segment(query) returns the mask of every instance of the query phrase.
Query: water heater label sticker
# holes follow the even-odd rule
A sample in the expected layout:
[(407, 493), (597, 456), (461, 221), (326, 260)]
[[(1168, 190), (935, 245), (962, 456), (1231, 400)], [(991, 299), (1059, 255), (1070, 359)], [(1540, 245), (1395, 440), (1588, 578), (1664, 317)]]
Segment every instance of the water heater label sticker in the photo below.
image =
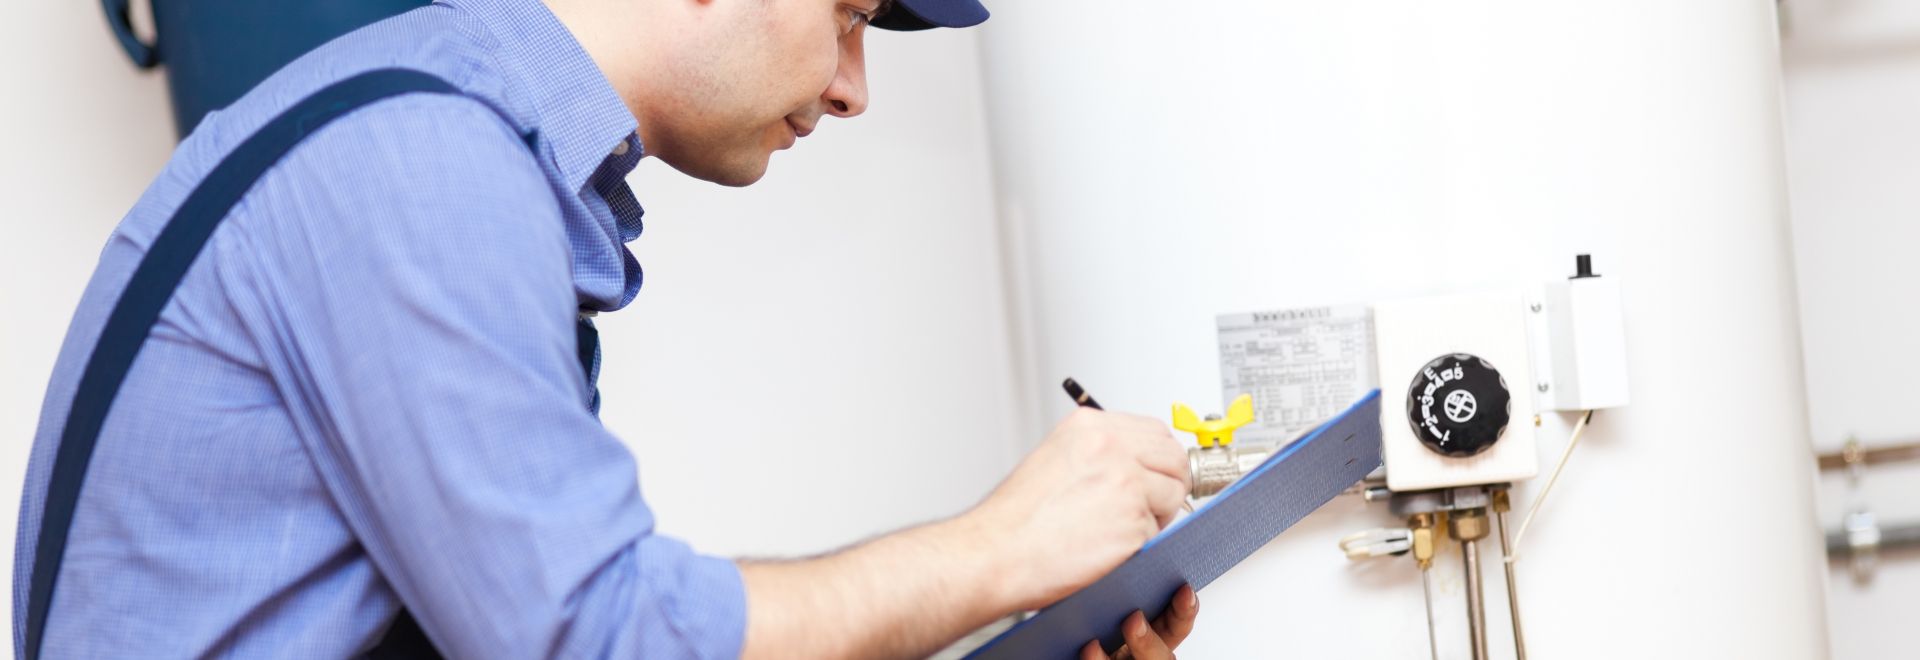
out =
[(1219, 315), (1217, 319), (1224, 404), (1243, 394), (1252, 396), (1257, 419), (1235, 433), (1238, 438), (1260, 441), (1282, 441), (1311, 426), (1342, 412), (1355, 400), (1376, 387), (1371, 309), (1363, 304)]

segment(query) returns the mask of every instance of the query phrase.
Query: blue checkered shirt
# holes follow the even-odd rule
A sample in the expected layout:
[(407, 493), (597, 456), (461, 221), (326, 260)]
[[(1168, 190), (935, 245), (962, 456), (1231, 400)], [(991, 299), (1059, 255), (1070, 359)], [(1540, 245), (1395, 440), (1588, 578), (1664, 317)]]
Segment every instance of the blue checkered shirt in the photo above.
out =
[(300, 59), (197, 127), (108, 240), (67, 334), (41, 413), (23, 497), (14, 572), (14, 646), (22, 649), (27, 588), (55, 448), (84, 364), (114, 302), (150, 243), (185, 196), (227, 152), (278, 112), (328, 84), (374, 68), (407, 67), (438, 75), (469, 96), (412, 94), (366, 106), (319, 130), (263, 176), (217, 231), (162, 314), (107, 418), (78, 506), (46, 631), (45, 658), (348, 658), (368, 651), (404, 604), (442, 653), (453, 658), (623, 657), (737, 658), (745, 631), (745, 593), (736, 565), (656, 534), (630, 452), (597, 421), (576, 350), (577, 313), (623, 308), (638, 293), (642, 272), (624, 244), (639, 235), (641, 210), (624, 180), (642, 155), (634, 118), (580, 45), (538, 0), (447, 0), (353, 32)]

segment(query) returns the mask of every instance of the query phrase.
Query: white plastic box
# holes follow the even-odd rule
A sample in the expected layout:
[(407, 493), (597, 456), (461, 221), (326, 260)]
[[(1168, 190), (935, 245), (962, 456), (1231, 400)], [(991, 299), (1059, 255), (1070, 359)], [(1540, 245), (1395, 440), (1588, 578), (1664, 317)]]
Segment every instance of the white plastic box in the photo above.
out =
[[(1381, 302), (1374, 307), (1384, 450), (1389, 488), (1397, 492), (1518, 480), (1537, 476), (1538, 464), (1534, 422), (1534, 398), (1527, 392), (1532, 375), (1524, 295), (1517, 292), (1465, 295)], [(1419, 370), (1433, 359), (1451, 353), (1469, 353), (1490, 362), (1501, 374), (1510, 393), (1509, 422), (1505, 432), (1493, 447), (1472, 457), (1454, 458), (1437, 454), (1418, 441), (1407, 419), (1407, 391)]]
[(1580, 277), (1546, 284), (1543, 297), (1546, 331), (1545, 343), (1549, 348), (1552, 360), (1542, 368), (1537, 399), (1542, 409), (1560, 411), (1582, 411), (1624, 406), (1629, 403), (1629, 394), (1622, 298), (1618, 279), (1610, 277)]

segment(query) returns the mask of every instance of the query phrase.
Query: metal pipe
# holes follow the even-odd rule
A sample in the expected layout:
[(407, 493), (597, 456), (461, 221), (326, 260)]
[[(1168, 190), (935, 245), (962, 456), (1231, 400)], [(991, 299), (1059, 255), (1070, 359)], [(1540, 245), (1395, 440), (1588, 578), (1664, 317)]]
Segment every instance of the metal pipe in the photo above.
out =
[(1481, 572), (1477, 555), (1477, 544), (1471, 540), (1462, 540), (1461, 545), (1467, 581), (1468, 611), (1473, 660), (1487, 660), (1485, 633), (1484, 606), (1482, 594)]
[[(1879, 537), (1876, 549), (1882, 551), (1890, 549), (1903, 549), (1920, 545), (1920, 523), (1908, 523), (1883, 526), (1879, 528)], [(1853, 552), (1848, 530), (1827, 531), (1826, 542), (1828, 557), (1837, 559), (1849, 557)]]
[(1510, 551), (1509, 529), (1507, 511), (1501, 508), (1496, 508), (1496, 521), (1499, 527), (1499, 535), (1508, 596), (1516, 651), (1516, 660), (1526, 660), (1527, 655), (1522, 628), (1520, 607), (1518, 601), (1515, 565), (1511, 562), (1504, 561)]
[(1436, 527), (1443, 513), (1431, 512), (1421, 512), (1408, 517), (1411, 542), (1411, 551), (1421, 575), (1428, 627), (1430, 652), (1434, 660), (1439, 659), (1436, 637), (1432, 589), (1432, 560), (1435, 554), (1438, 529)]
[(1420, 568), (1425, 597), (1427, 621), (1429, 630), (1429, 636), (1430, 650), (1433, 660), (1439, 660), (1436, 637), (1436, 629), (1433, 611), (1431, 565)]
[(1868, 465), (1907, 461), (1920, 460), (1920, 442), (1908, 442), (1896, 444), (1888, 444), (1867, 448), (1855, 441), (1850, 441), (1841, 452), (1817, 455), (1817, 462), (1821, 470), (1834, 470), (1845, 469), (1854, 463)]

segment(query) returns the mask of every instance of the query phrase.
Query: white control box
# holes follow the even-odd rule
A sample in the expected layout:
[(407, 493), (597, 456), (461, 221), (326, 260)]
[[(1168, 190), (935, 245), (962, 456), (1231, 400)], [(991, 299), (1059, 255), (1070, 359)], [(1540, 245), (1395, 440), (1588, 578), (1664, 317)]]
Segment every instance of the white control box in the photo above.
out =
[[(1377, 303), (1373, 311), (1381, 405), (1384, 451), (1389, 489), (1407, 491), (1520, 480), (1538, 475), (1538, 461), (1533, 420), (1535, 413), (1527, 318), (1528, 302), (1520, 292), (1413, 299)], [(1508, 392), (1508, 424), (1496, 443), (1479, 454), (1458, 458), (1442, 455), (1421, 443), (1409, 418), (1409, 389), (1428, 362), (1456, 352), (1477, 356), (1497, 369)]]
[(1589, 276), (1547, 283), (1542, 296), (1545, 335), (1543, 343), (1550, 355), (1536, 374), (1537, 401), (1542, 409), (1560, 411), (1581, 411), (1626, 406), (1629, 402), (1629, 395), (1623, 308), (1618, 278)]

